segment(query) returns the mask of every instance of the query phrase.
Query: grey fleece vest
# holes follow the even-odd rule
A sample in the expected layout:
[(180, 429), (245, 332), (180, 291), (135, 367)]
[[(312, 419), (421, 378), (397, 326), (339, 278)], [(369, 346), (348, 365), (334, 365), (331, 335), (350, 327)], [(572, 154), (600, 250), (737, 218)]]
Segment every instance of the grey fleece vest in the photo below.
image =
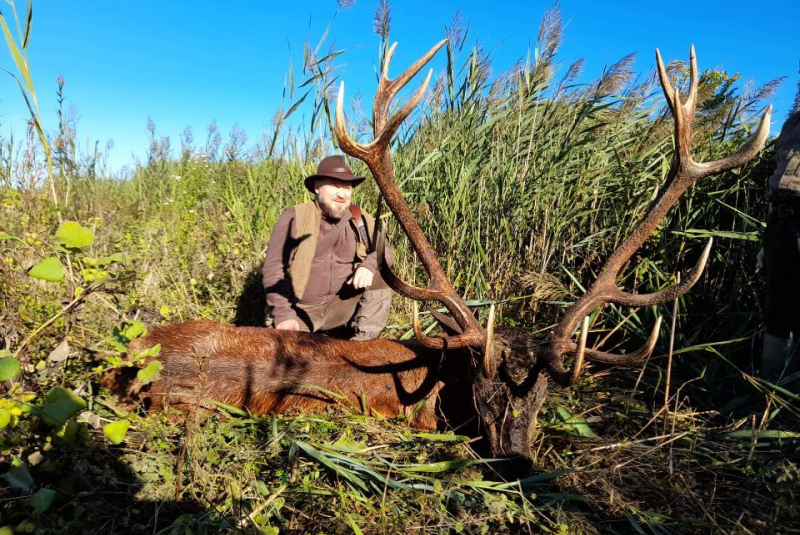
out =
[[(289, 274), (291, 279), (294, 294), (298, 300), (302, 299), (306, 287), (311, 273), (311, 269), (316, 250), (322, 215), (317, 202), (311, 201), (293, 206), (295, 211), (295, 239), (301, 240), (292, 258), (289, 268)], [(362, 243), (359, 233), (351, 217), (350, 223), (353, 227), (357, 242), (357, 258), (363, 260), (367, 255), (367, 245)], [(374, 236), (374, 219), (368, 214), (361, 211), (366, 221), (367, 229), (370, 236)]]

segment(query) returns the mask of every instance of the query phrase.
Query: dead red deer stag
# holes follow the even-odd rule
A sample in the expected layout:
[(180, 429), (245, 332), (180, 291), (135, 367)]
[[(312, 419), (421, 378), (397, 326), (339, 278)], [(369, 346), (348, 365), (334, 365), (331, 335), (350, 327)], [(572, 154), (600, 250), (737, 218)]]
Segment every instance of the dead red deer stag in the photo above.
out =
[[(364, 403), (373, 411), (388, 416), (407, 416), (412, 425), (429, 429), (441, 422), (456, 427), (470, 420), (479, 424), (494, 456), (529, 457), (534, 426), (550, 379), (564, 387), (576, 382), (585, 359), (617, 366), (642, 362), (654, 349), (659, 330), (660, 318), (642, 349), (629, 354), (613, 354), (587, 348), (588, 315), (608, 303), (634, 307), (668, 303), (688, 291), (699, 278), (710, 253), (711, 240), (683, 282), (651, 294), (633, 294), (618, 289), (616, 282), (620, 272), (688, 187), (702, 178), (746, 164), (763, 146), (769, 131), (770, 107), (765, 113), (756, 132), (737, 153), (715, 162), (695, 163), (691, 154), (693, 125), (698, 91), (698, 72), (692, 47), (690, 87), (684, 103), (669, 81), (658, 51), (656, 55), (660, 80), (675, 121), (675, 153), (665, 188), (633, 231), (612, 255), (588, 291), (566, 313), (545, 339), (517, 330), (494, 331), (492, 310), (486, 329), (481, 325), (445, 275), (435, 253), (397, 187), (391, 163), (390, 141), (403, 121), (419, 103), (431, 76), (393, 116), (388, 115), (392, 99), (445, 43), (441, 41), (395, 80), (388, 79), (388, 67), (395, 46), (388, 51), (373, 108), (374, 140), (366, 145), (356, 143), (346, 132), (343, 108), (344, 83), (339, 89), (334, 128), (342, 151), (366, 162), (386, 202), (408, 238), (428, 274), (429, 288), (418, 288), (401, 281), (381, 261), (381, 273), (395, 291), (413, 300), (443, 305), (452, 315), (434, 314), (449, 333), (430, 337), (423, 333), (416, 312), (413, 323), (417, 341), (405, 342), (378, 340), (364, 342), (344, 341), (313, 334), (243, 327), (205, 321), (151, 327), (147, 336), (130, 343), (134, 352), (160, 343), (161, 379), (145, 387), (123, 369), (107, 377), (105, 383), (126, 398), (149, 399), (153, 410), (168, 404), (179, 409), (209, 408), (211, 399), (259, 414), (288, 410), (321, 411), (345, 397), (356, 407)], [(571, 371), (563, 366), (566, 357), (574, 358)], [(572, 339), (583, 320), (578, 342)]]

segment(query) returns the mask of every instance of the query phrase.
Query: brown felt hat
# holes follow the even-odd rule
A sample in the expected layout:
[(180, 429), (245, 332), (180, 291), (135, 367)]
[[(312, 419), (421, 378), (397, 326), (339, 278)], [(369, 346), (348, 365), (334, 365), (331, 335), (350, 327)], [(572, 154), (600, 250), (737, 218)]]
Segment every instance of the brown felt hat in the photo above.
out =
[(344, 156), (338, 155), (326, 156), (319, 164), (316, 174), (308, 176), (304, 181), (304, 185), (310, 192), (315, 193), (314, 182), (319, 179), (331, 178), (352, 183), (352, 186), (355, 187), (365, 180), (365, 177), (359, 177), (355, 176), (345, 162)]

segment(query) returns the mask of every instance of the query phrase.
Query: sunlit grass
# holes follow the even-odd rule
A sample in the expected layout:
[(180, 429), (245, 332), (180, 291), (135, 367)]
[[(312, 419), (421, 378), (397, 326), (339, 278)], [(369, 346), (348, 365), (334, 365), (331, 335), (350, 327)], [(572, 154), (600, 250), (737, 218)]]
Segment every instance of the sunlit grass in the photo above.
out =
[[(256, 324), (263, 309), (259, 270), (271, 228), (283, 208), (308, 199), (301, 179), (313, 171), (319, 158), (331, 152), (329, 99), (339, 51), (319, 55), (320, 45), (308, 46), (301, 80), (290, 77), (285, 102), (258, 152), (222, 144), (212, 127), (201, 142), (184, 137), (180, 155), (172, 155), (153, 127), (150, 157), (127, 179), (111, 179), (95, 172), (103, 157), (74, 151), (75, 125), (54, 125), (51, 137), (57, 154), (50, 184), (34, 138), (29, 152), (18, 151), (19, 139), (0, 145), (0, 349), (12, 350), (58, 314), (20, 353), (24, 379), (2, 386), (13, 403), (37, 403), (52, 386), (66, 386), (89, 400), (88, 409), (71, 431), (47, 429), (24, 415), (3, 430), (0, 470), (5, 474), (12, 462), (28, 464), (38, 488), (59, 489), (57, 507), (38, 517), (16, 491), (0, 490), (0, 527), (32, 522), (48, 533), (133, 531), (168, 533), (438, 532), (443, 533), (709, 533), (759, 532), (768, 522), (796, 523), (798, 400), (793, 382), (771, 385), (755, 379), (759, 341), (761, 280), (753, 265), (764, 213), (763, 184), (771, 169), (771, 148), (742, 170), (711, 178), (689, 191), (626, 269), (620, 285), (640, 293), (660, 288), (694, 263), (707, 237), (715, 237), (715, 248), (704, 278), (679, 304), (674, 333), (665, 320), (660, 345), (640, 372), (591, 368), (575, 389), (551, 391), (537, 432), (533, 476), (509, 482), (497, 481), (491, 461), (478, 458), (480, 446), (450, 434), (420, 435), (400, 421), (382, 421), (354, 407), (321, 418), (296, 415), (256, 418), (240, 414), (177, 425), (162, 418), (129, 414), (97, 388), (98, 373), (121, 355), (107, 340), (123, 321), (161, 322), (205, 318)], [(671, 122), (651, 81), (634, 82), (627, 57), (590, 84), (574, 85), (578, 63), (561, 76), (556, 58), (561, 34), (557, 12), (550, 11), (540, 33), (540, 55), (495, 76), (481, 47), (464, 48), (464, 28), (451, 27), (446, 67), (394, 147), (393, 160), (399, 183), (451, 279), (467, 299), (503, 301), (500, 321), (533, 330), (546, 330), (566, 305), (577, 298), (663, 186), (672, 155)], [(84, 255), (96, 259), (123, 251), (127, 256), (119, 277), (88, 297), (82, 308), (63, 314), (62, 303), (84, 279), (78, 271), (59, 285), (28, 278), (26, 270), (55, 250), (78, 269), (52, 236), (61, 218), (82, 222), (97, 238)], [(732, 90), (723, 72), (705, 72), (694, 152), (701, 162), (737, 149), (760, 102)], [(606, 307), (593, 326), (590, 341), (612, 350), (637, 346), (657, 315), (672, 316), (672, 304), (654, 311)], [(425, 283), (408, 244), (387, 215), (401, 278)], [(124, 447), (108, 447), (100, 427), (123, 417), (133, 422)], [(408, 333), (409, 304), (397, 298), (392, 322), (397, 337)], [(374, 212), (379, 198), (370, 180), (356, 191), (356, 201)], [(289, 130), (285, 119), (311, 103), (305, 130)], [(665, 395), (667, 340), (675, 345), (670, 389)], [(368, 119), (354, 102), (351, 122), (368, 131)], [(71, 347), (68, 360), (50, 358), (65, 339)], [(674, 62), (669, 70), (680, 86), (686, 69)]]

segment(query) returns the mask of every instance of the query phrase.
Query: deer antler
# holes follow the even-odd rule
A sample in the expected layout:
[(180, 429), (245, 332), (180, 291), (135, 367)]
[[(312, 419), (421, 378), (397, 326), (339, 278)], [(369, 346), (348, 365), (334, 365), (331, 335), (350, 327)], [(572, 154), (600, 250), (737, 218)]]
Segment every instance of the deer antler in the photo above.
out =
[[(367, 164), (386, 202), (413, 246), (429, 277), (429, 288), (423, 289), (408, 284), (397, 278), (380, 258), (381, 273), (389, 286), (398, 293), (418, 301), (436, 301), (446, 307), (463, 332), (453, 337), (427, 337), (421, 330), (418, 319), (415, 314), (414, 329), (418, 340), (427, 347), (440, 349), (483, 345), (487, 342), (485, 332), (446, 276), (432, 247), (421, 230), (396, 183), (391, 163), (390, 148), (391, 139), (403, 121), (417, 105), (424, 93), (432, 75), (432, 69), (422, 85), (404, 105), (389, 118), (389, 111), (392, 99), (421, 69), (447, 41), (443, 39), (394, 80), (388, 78), (389, 63), (396, 47), (396, 42), (387, 52), (373, 105), (374, 140), (365, 145), (355, 142), (347, 132), (344, 117), (344, 82), (341, 83), (338, 95), (334, 127), (340, 148), (346, 153), (362, 160)], [(376, 248), (381, 258), (383, 249), (383, 241), (380, 237)]]
[[(579, 346), (570, 340), (578, 324), (595, 309), (607, 303), (638, 307), (666, 303), (686, 293), (699, 279), (709, 256), (713, 240), (709, 240), (698, 262), (682, 282), (659, 292), (647, 294), (634, 294), (620, 290), (616, 287), (616, 279), (622, 268), (653, 232), (687, 188), (702, 178), (741, 166), (750, 161), (762, 148), (768, 135), (771, 106), (767, 107), (756, 132), (737, 152), (720, 160), (703, 163), (695, 162), (691, 153), (694, 118), (697, 101), (698, 75), (695, 53), (693, 45), (690, 52), (690, 87), (686, 102), (681, 102), (679, 92), (670, 84), (658, 49), (656, 55), (660, 83), (675, 121), (674, 136), (675, 152), (665, 188), (646, 215), (633, 231), (611, 255), (597, 279), (583, 296), (569, 308), (564, 317), (551, 334), (551, 340), (545, 360), (553, 378), (561, 384), (569, 384), (577, 380), (577, 372), (569, 372), (563, 367), (562, 357), (579, 352)], [(619, 355), (588, 349), (584, 353), (586, 359), (612, 364), (632, 364), (645, 359), (654, 349), (660, 326), (660, 317), (646, 344), (634, 353)]]

